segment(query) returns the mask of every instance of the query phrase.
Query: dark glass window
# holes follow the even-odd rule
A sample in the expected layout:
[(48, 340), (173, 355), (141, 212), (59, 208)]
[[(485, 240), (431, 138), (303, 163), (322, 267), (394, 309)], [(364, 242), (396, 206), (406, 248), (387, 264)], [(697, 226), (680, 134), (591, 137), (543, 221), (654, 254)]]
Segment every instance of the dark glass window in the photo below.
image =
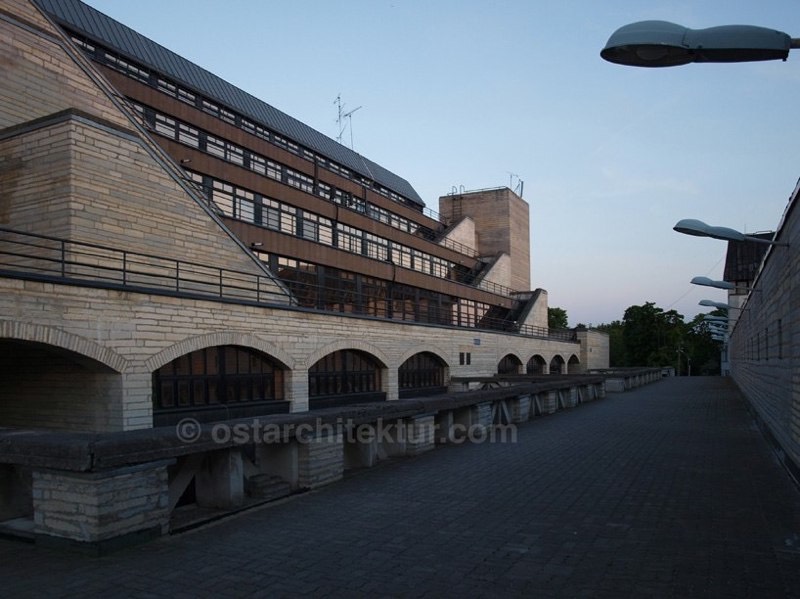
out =
[(267, 356), (256, 350), (235, 346), (220, 346), (202, 349), (182, 356), (163, 366), (153, 374), (154, 411), (182, 408), (190, 409), (222, 404), (282, 400), (284, 396), (283, 387), (283, 369)]
[(437, 356), (429, 352), (422, 352), (412, 356), (401, 365), (398, 372), (400, 389), (421, 389), (437, 387), (438, 388), (444, 386), (445, 363)]
[(381, 392), (381, 380), (379, 364), (368, 354), (358, 350), (341, 350), (327, 355), (312, 366), (309, 370), (309, 397), (317, 397)]
[(515, 374), (519, 373), (519, 368), (521, 364), (520, 360), (516, 356), (509, 354), (502, 358), (498, 365), (498, 374)]

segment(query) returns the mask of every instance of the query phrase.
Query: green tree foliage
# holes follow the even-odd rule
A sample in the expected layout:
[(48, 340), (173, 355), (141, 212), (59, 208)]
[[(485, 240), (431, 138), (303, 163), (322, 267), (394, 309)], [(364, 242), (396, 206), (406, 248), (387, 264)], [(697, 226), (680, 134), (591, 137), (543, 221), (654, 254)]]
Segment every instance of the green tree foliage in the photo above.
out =
[(552, 329), (568, 329), (568, 318), (566, 310), (556, 307), (548, 308), (548, 327)]
[(622, 321), (616, 320), (608, 324), (602, 324), (596, 327), (596, 329), (606, 333), (609, 337), (610, 366), (624, 366), (627, 362), (626, 350), (623, 337), (624, 325)]
[(674, 310), (665, 311), (650, 301), (642, 305), (630, 306), (625, 312), (622, 320), (596, 327), (610, 336), (610, 365), (618, 367), (635, 366), (676, 367), (681, 375), (689, 374), (691, 364), (691, 374), (718, 374), (720, 370), (719, 360), (721, 344), (713, 340), (701, 313), (689, 323), (684, 322), (683, 316)]
[[(691, 361), (692, 374), (704, 375), (711, 374), (720, 374), (720, 342), (713, 340), (707, 323), (703, 318), (704, 314), (698, 314), (687, 326), (687, 331), (684, 341), (686, 354)], [(711, 315), (720, 316), (725, 316), (725, 310), (715, 310)]]

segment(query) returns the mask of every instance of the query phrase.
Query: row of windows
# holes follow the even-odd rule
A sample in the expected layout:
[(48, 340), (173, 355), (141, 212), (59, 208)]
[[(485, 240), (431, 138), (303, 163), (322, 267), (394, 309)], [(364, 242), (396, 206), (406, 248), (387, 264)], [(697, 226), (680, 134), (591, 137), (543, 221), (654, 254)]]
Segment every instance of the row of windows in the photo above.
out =
[(458, 279), (461, 269), (454, 263), (367, 232), (332, 220), (314, 213), (298, 209), (288, 204), (264, 196), (255, 192), (188, 170), (187, 176), (200, 185), (207, 197), (227, 216), (262, 226), (277, 231), (378, 260), (389, 261), (398, 266), (446, 279)]
[[(354, 175), (347, 169), (269, 130), (246, 118), (195, 94), (189, 90), (157, 75), (154, 83), (148, 70), (105, 50), (99, 50), (91, 43), (75, 36), (72, 40), (85, 49), (90, 56), (124, 74), (194, 107), (198, 107), (205, 112), (216, 117), (272, 144), (287, 150), (347, 179), (351, 179), (395, 202), (420, 210), (419, 206), (376, 182), (359, 175)], [(388, 224), (395, 228), (412, 233), (418, 232), (426, 239), (437, 240), (438, 232), (357, 198), (346, 201), (347, 206)], [(441, 241), (442, 245), (473, 257), (477, 255), (474, 249), (452, 240), (446, 238)], [(324, 191), (325, 184), (318, 183), (318, 195), (345, 205), (345, 201), (330, 197), (330, 193)], [(351, 195), (340, 191), (338, 195)]]
[(413, 234), (422, 229), (417, 223), (389, 211), (350, 193), (319, 181), (315, 182), (313, 178), (272, 160), (200, 130), (176, 119), (154, 111), (138, 103), (130, 102), (143, 120), (151, 125), (156, 133), (198, 150), (204, 151), (218, 158), (309, 193), (314, 194), (358, 212), (401, 231)]
[(262, 254), (262, 258), (273, 272), (289, 287), (301, 306), (329, 311), (362, 314), (382, 318), (470, 328), (487, 327), (484, 319), (491, 306), (487, 304), (358, 274), (272, 254)]
[(319, 165), (341, 176), (355, 181), (396, 202), (420, 210), (418, 205), (395, 192), (365, 177), (355, 174), (347, 168), (291, 141), (281, 135), (263, 127), (249, 119), (191, 91), (163, 77), (157, 75), (146, 68), (103, 48), (99, 48), (94, 44), (74, 34), (71, 39), (81, 47), (92, 58), (127, 76), (132, 78), (199, 109), (262, 139)]

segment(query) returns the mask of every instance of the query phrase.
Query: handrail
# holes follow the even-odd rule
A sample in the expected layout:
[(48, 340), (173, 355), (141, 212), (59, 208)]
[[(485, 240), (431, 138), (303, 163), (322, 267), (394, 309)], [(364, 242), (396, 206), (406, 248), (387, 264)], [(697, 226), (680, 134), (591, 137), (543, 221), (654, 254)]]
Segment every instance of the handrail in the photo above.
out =
[(294, 296), (288, 295), (283, 289), (276, 291), (276, 282), (268, 276), (143, 253), (0, 227), (0, 277), (54, 281), (95, 287), (112, 288), (238, 303), (290, 307), (321, 312), (349, 313), (358, 316), (455, 328), (500, 332), (530, 337), (578, 343), (574, 330), (565, 331), (520, 324), (505, 319), (484, 316), (468, 323), (454, 323), (450, 307), (443, 308), (439, 314), (424, 312), (411, 321), (392, 317), (391, 311), (384, 315), (370, 312), (366, 309), (372, 299), (379, 302), (396, 301), (392, 298), (357, 295), (355, 290), (327, 287), (301, 280), (281, 280)]
[(22, 232), (0, 226), (0, 274), (7, 276), (26, 273), (38, 277), (45, 277), (139, 289), (150, 289), (178, 294), (197, 295), (230, 300), (238, 300), (263, 304), (287, 304), (293, 299), (283, 291), (277, 292), (275, 281), (265, 275), (163, 257), (151, 254), (111, 248), (92, 243), (68, 240), (46, 235)]

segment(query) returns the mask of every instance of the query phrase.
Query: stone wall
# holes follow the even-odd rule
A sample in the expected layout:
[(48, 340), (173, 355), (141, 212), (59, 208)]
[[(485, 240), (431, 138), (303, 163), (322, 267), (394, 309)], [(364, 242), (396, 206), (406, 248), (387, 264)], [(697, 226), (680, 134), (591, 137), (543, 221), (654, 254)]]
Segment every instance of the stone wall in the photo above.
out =
[(530, 289), (530, 254), (529, 207), (527, 203), (507, 188), (499, 188), (439, 197), (439, 212), (450, 221), (457, 221), (466, 216), (472, 218), (475, 224), (478, 252), (483, 257), (494, 256), (502, 252), (509, 254), (511, 261), (510, 287), (517, 291), (526, 291)]
[(754, 288), (744, 304), (730, 338), (729, 349), (732, 377), (795, 468), (800, 469), (800, 369), (797, 364), (800, 353), (800, 288), (797, 283), (800, 279), (800, 212), (797, 208), (799, 185), (792, 196), (776, 235), (778, 241), (790, 246), (774, 246), (769, 249), (754, 283)]
[[(25, 341), (41, 365), (54, 353), (51, 365), (39, 369), (41, 383), (24, 382), (24, 377), (3, 376), (0, 424), (79, 430), (119, 430), (152, 427), (151, 373), (175, 358), (204, 347), (233, 344), (256, 349), (272, 357), (287, 369), (286, 396), (295, 411), (307, 410), (308, 368), (327, 354), (342, 349), (358, 349), (373, 355), (383, 366), (383, 388), (389, 400), (398, 398), (397, 370), (410, 356), (427, 350), (444, 360), (451, 376), (488, 376), (494, 374), (503, 355), (514, 354), (524, 365), (536, 353), (549, 361), (558, 354), (567, 362), (573, 354), (580, 359), (580, 345), (469, 329), (459, 329), (278, 308), (268, 308), (201, 300), (1, 278), (0, 287), (0, 343), (8, 355), (15, 351), (12, 341)], [(50, 374), (61, 393), (56, 403), (41, 404)], [(59, 406), (68, 406), (72, 420), (65, 422)], [(470, 353), (469, 364), (459, 364), (459, 353)], [(112, 394), (86, 392), (91, 384)], [(67, 368), (69, 363), (80, 363), (83, 369)], [(44, 410), (43, 405), (51, 406), (54, 411)]]
[[(179, 170), (136, 126), (136, 117), (120, 104), (106, 82), (72, 44), (27, 2), (12, 1), (6, 9), (42, 29), (38, 30), (0, 19), (0, 62), (6, 67), (0, 92), (0, 214), (0, 226), (105, 246), (255, 274), (268, 275), (261, 263), (224, 227), (198, 195), (191, 193), (180, 177)], [(286, 295), (277, 284), (273, 291)]]
[(604, 332), (588, 329), (576, 330), (577, 337), (581, 344), (580, 359), (582, 373), (583, 372), (594, 369), (605, 369), (609, 367), (610, 359), (610, 351), (609, 336)]
[(3, 66), (3, 85), (0, 94), (0, 129), (20, 124), (70, 108), (76, 108), (121, 127), (130, 127), (129, 121), (106, 95), (98, 92), (97, 84), (88, 76), (77, 53), (60, 33), (30, 2), (23, 0), (3, 0), (3, 10), (12, 15), (16, 22), (0, 18), (0, 62)]
[(448, 240), (459, 244), (472, 250), (477, 252), (476, 234), (474, 221), (469, 217), (463, 218), (448, 231), (443, 240)]
[(480, 284), (489, 284), (486, 288), (491, 289), (491, 285), (498, 285), (505, 288), (511, 288), (512, 282), (512, 259), (507, 253), (501, 253), (488, 263), (482, 272), (478, 282)]
[(76, 541), (96, 543), (133, 533), (140, 533), (144, 530), (151, 530), (154, 537), (163, 534), (168, 530), (169, 519), (167, 462), (138, 465), (105, 473), (99, 472), (72, 472), (39, 470), (33, 472), (33, 496), (35, 532), (39, 535), (71, 539)]

